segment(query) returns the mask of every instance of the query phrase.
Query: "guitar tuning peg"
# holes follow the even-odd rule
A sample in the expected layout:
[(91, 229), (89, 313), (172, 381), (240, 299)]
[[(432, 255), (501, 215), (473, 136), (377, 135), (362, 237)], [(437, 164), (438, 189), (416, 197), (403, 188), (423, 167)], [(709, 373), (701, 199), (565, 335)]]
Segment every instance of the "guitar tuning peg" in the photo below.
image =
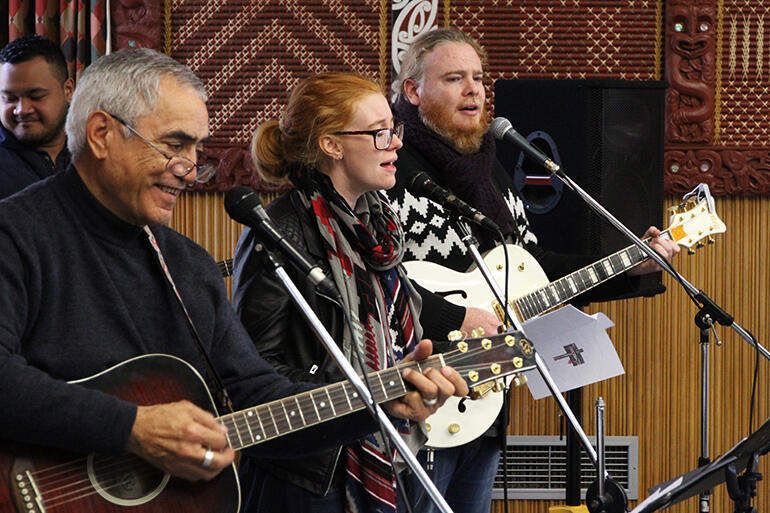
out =
[(713, 236), (708, 236), (707, 239), (707, 243), (710, 244), (714, 244), (715, 242), (715, 240)]
[(485, 335), (485, 331), (483, 327), (477, 327), (471, 331), (471, 337), (473, 338), (477, 338), (482, 337)]
[(689, 210), (696, 207), (697, 205), (697, 199), (695, 198), (691, 198), (686, 201), (686, 209)]
[(668, 210), (672, 216), (677, 214), (678, 212), (679, 214), (679, 207), (677, 204), (676, 206), (672, 206), (667, 208), (667, 212)]
[(523, 385), (527, 383), (527, 377), (523, 375), (519, 374), (515, 374), (512, 381), (514, 385), (514, 386), (518, 387)]
[(696, 249), (699, 249), (705, 246), (704, 245), (703, 243), (699, 241), (700, 242), (696, 243)]
[(451, 342), (456, 342), (464, 339), (464, 336), (461, 330), (454, 330), (450, 331), (447, 335), (447, 340)]
[(691, 248), (688, 248), (688, 252), (687, 250), (688, 255), (694, 255), (696, 253), (695, 249)]

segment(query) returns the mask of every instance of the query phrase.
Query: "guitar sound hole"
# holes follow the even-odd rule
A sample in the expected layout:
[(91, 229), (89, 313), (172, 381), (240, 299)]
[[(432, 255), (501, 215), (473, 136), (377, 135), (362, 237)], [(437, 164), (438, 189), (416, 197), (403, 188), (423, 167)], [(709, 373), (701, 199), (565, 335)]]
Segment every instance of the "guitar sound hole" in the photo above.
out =
[(93, 454), (88, 456), (88, 473), (93, 486), (101, 496), (112, 503), (127, 506), (142, 504), (151, 500), (161, 493), (170, 477), (133, 454), (126, 454), (119, 456), (112, 456)]
[(448, 291), (437, 291), (436, 294), (444, 298), (454, 295), (460, 295), (463, 299), (467, 299), (467, 292), (463, 290), (452, 290)]
[(467, 408), (465, 404), (465, 402), (467, 398), (463, 397), (459, 402), (457, 406), (459, 412), (464, 414)]

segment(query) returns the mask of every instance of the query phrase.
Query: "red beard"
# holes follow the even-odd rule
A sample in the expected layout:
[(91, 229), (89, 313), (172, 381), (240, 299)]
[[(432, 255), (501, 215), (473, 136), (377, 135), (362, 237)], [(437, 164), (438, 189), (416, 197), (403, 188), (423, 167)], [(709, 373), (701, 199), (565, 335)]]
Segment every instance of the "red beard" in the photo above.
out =
[(420, 120), (429, 128), (438, 134), (460, 153), (469, 154), (479, 151), (484, 134), (488, 131), (489, 125), (488, 115), (485, 104), (481, 105), (480, 115), (474, 125), (459, 127), (452, 124), (453, 111), (447, 109), (446, 105), (428, 102), (423, 102), (419, 107)]

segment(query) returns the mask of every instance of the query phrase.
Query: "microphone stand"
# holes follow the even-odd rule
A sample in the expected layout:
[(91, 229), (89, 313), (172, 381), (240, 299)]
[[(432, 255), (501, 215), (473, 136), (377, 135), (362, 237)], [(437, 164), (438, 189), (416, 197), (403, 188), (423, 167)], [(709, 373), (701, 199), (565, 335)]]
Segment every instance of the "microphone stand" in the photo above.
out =
[[(770, 362), (770, 352), (757, 342), (750, 333), (734, 321), (733, 317), (720, 307), (701, 290), (692, 285), (670, 266), (664, 258), (632, 232), (578, 185), (555, 164), (545, 167), (553, 174), (557, 176), (571, 189), (578, 194), (589, 207), (610, 223), (645, 254), (679, 282), (699, 308), (695, 318), (695, 323), (698, 328), (701, 348), (701, 455), (699, 459), (699, 466), (707, 465), (710, 461), (708, 454), (708, 409), (709, 385), (708, 378), (709, 330), (713, 330), (718, 345), (721, 345), (714, 326), (714, 322), (731, 328)], [(699, 509), (700, 513), (710, 512), (709, 501), (710, 490), (707, 490), (700, 495)]]
[(407, 465), (415, 474), (437, 507), (444, 513), (453, 513), (451, 509), (397, 431), (383, 410), (373, 399), (370, 392), (336, 343), (286, 272), (282, 265), (276, 260), (272, 252), (266, 246), (264, 249), (276, 275), (284, 286), (292, 300), (304, 316), (313, 331), (358, 393), (371, 414), (379, 423)]
[[(505, 305), (505, 311), (515, 330), (521, 332), (526, 336), (520, 321), (513, 310), (511, 305), (507, 302), (498, 284), (492, 275), (478, 249), (478, 242), (463, 222), (458, 220), (453, 220), (463, 242), (468, 250), (500, 305)], [(570, 407), (553, 379), (544, 362), (535, 349), (535, 365), (554, 399), (564, 415), (581, 441), (586, 452), (595, 467), (599, 464), (597, 454)]]

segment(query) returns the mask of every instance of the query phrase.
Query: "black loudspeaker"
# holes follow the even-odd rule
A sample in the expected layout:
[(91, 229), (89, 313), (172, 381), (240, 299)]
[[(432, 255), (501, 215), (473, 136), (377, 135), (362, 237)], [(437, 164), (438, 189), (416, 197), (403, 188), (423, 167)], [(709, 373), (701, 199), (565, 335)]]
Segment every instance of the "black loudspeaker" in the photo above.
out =
[[(640, 237), (649, 225), (661, 227), (663, 206), (663, 154), (665, 82), (655, 81), (588, 80), (498, 80), (495, 84), (495, 116), (507, 117), (518, 132), (550, 157), (582, 188)], [(513, 178), (528, 210), (528, 217), (542, 247), (560, 252), (591, 254), (603, 257), (632, 244), (622, 234), (592, 211), (580, 198), (557, 178), (553, 177), (506, 142), (498, 142), (498, 157)], [(664, 291), (659, 272), (642, 278), (639, 290), (628, 296), (651, 295)]]

